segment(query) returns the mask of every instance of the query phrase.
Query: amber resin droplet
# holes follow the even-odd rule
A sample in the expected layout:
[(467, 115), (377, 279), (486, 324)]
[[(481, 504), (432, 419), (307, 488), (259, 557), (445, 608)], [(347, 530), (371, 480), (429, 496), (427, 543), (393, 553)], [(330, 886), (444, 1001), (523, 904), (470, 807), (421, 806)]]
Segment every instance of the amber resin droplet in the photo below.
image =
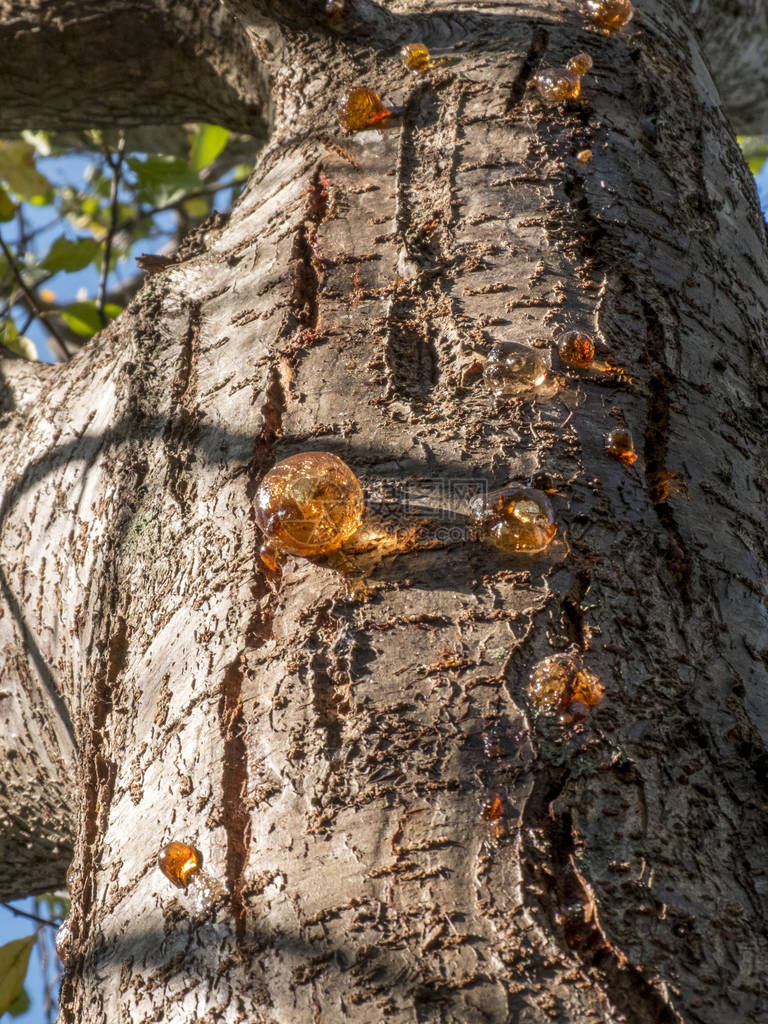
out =
[(485, 383), (496, 397), (514, 397), (535, 391), (544, 381), (547, 375), (547, 365), (534, 349), (513, 342), (498, 342), (492, 348), (487, 358), (484, 373)]
[(569, 59), (566, 66), (571, 71), (577, 75), (582, 76), (591, 70), (593, 66), (593, 61), (590, 55), (584, 52), (580, 53)]
[(589, 163), (591, 161), (593, 154), (591, 149), (583, 149), (576, 154), (576, 158), (580, 163), (585, 164)]
[(635, 11), (630, 0), (584, 0), (582, 12), (589, 22), (606, 34), (610, 34), (619, 30), (631, 20)]
[(400, 51), (400, 56), (403, 63), (406, 68), (416, 74), (423, 73), (432, 67), (435, 63), (432, 58), (429, 50), (425, 44), (421, 43), (411, 43), (402, 47)]
[(586, 369), (591, 365), (595, 356), (595, 345), (593, 339), (587, 334), (580, 331), (569, 331), (560, 339), (557, 349), (560, 361), (571, 368)]
[(274, 551), (309, 557), (323, 555), (338, 548), (360, 528), (364, 506), (362, 489), (355, 475), (341, 459), (329, 452), (308, 452), (289, 457), (272, 468), (261, 482), (255, 500), (255, 518), (264, 535), (268, 558)]
[(544, 550), (551, 542), (557, 531), (553, 508), (546, 495), (536, 489), (520, 486), (512, 486), (491, 492), (474, 507), (475, 519), (482, 536), (504, 551), (537, 553)]
[(581, 88), (581, 79), (579, 75), (567, 68), (543, 67), (533, 76), (532, 81), (542, 98), (549, 103), (559, 103), (572, 99), (576, 99), (580, 96)]
[(597, 676), (585, 668), (579, 656), (561, 653), (547, 657), (534, 666), (529, 676), (528, 695), (538, 709), (547, 712), (559, 712), (562, 720), (573, 721), (585, 717), (587, 709), (598, 707), (604, 697), (604, 687)]
[(633, 465), (637, 459), (637, 455), (631, 434), (626, 428), (616, 428), (607, 434), (605, 440), (605, 447), (607, 452), (627, 465)]
[(496, 794), (492, 801), (487, 802), (483, 807), (482, 816), (484, 820), (491, 821), (497, 821), (504, 815), (504, 806), (500, 796)]
[(393, 113), (383, 105), (379, 96), (375, 91), (366, 87), (356, 87), (348, 91), (339, 104), (337, 110), (339, 120), (342, 126), (349, 131), (361, 131), (366, 129), (383, 125)]
[(186, 888), (193, 876), (201, 870), (202, 862), (202, 857), (196, 849), (188, 844), (177, 841), (172, 841), (163, 848), (158, 857), (158, 866), (170, 881), (179, 888)]

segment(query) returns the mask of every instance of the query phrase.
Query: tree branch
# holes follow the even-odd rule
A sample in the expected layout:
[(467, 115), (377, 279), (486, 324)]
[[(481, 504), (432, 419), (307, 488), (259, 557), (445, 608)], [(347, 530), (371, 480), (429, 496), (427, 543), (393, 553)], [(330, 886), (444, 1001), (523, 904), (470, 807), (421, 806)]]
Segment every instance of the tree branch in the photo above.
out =
[(768, 132), (768, 5), (762, 0), (740, 0), (739, 4), (731, 0), (686, 0), (699, 35), (701, 46), (720, 94), (723, 105), (731, 120), (736, 132), (740, 134), (760, 134)]
[(0, 0), (0, 49), (3, 54), (3, 70), (0, 79), (0, 132), (12, 132), (27, 128), (64, 129), (182, 123), (194, 120), (208, 121), (257, 135), (266, 132), (262, 114), (269, 94), (265, 76), (258, 65), (249, 42), (238, 23), (217, 0), (204, 0), (191, 6), (178, 0), (94, 0), (85, 5), (78, 0)]

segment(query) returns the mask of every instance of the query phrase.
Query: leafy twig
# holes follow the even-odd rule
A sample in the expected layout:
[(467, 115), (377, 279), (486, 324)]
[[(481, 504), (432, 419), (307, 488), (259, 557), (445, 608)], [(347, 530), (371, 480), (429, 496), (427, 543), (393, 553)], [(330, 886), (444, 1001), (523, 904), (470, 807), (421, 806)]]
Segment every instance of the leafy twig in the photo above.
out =
[(112, 170), (112, 180), (110, 190), (110, 221), (106, 237), (97, 298), (98, 314), (103, 327), (106, 327), (108, 320), (105, 311), (107, 280), (113, 240), (118, 228), (119, 206), (119, 191), (126, 140), (124, 132), (120, 131), (117, 147), (115, 154), (107, 156), (107, 160)]
[(73, 354), (60, 334), (48, 319), (40, 307), (38, 300), (34, 292), (27, 286), (22, 277), (13, 255), (4, 240), (0, 236), (0, 247), (5, 257), (7, 263), (24, 295), (31, 310), (59, 345), (66, 359), (70, 359)]

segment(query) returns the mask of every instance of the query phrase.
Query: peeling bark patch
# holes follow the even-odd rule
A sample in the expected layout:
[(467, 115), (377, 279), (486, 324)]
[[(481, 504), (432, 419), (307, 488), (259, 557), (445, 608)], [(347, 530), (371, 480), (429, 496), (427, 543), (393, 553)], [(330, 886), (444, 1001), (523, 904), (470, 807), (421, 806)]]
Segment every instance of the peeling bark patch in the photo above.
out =
[(507, 113), (511, 112), (522, 101), (529, 83), (541, 57), (544, 53), (548, 44), (549, 38), (548, 32), (541, 28), (537, 28), (532, 33), (530, 45), (517, 75), (512, 83), (507, 106)]
[(647, 491), (658, 519), (667, 534), (666, 565), (678, 588), (686, 615), (690, 615), (692, 608), (692, 564), (673, 511), (667, 500), (668, 494), (666, 483), (669, 477), (666, 465), (670, 419), (670, 392), (664, 358), (665, 342), (663, 325), (650, 304), (642, 300), (643, 318), (646, 324), (647, 352), (655, 371), (649, 382), (647, 420), (644, 441), (644, 471)]
[[(586, 970), (597, 974), (605, 997), (624, 1017), (628, 1024), (681, 1024), (681, 1019), (650, 981), (610, 942), (599, 921), (596, 901), (587, 881), (577, 866), (575, 841), (571, 815), (568, 810), (556, 811), (554, 805), (567, 783), (570, 771), (542, 766), (523, 816), (524, 855), (521, 862), (527, 882), (527, 891), (540, 893), (534, 911), (547, 931), (553, 932), (566, 951), (577, 958)], [(542, 838), (539, 844), (533, 845), (532, 836), (536, 832)], [(547, 857), (542, 859), (541, 846), (547, 850)]]
[(226, 871), (227, 882), (230, 892), (237, 939), (242, 942), (246, 928), (246, 910), (243, 896), (244, 872), (247, 863), (250, 845), (251, 824), (246, 802), (248, 775), (243, 708), (241, 699), (243, 678), (243, 655), (238, 655), (225, 671), (219, 711), (224, 748), (222, 771), (222, 805), (225, 831), (227, 838)]

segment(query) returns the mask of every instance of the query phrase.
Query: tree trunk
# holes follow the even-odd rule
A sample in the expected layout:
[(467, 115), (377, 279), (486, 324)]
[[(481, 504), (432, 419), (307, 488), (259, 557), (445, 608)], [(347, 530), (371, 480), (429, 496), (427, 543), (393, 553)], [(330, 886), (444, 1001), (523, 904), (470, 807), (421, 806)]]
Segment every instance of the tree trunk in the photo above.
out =
[[(20, 817), (39, 845), (68, 832), (68, 807), (76, 808), (70, 952), (62, 999), (63, 1021), (404, 1022), (756, 1021), (766, 1000), (766, 663), (765, 542), (766, 236), (754, 189), (679, 0), (650, 2), (621, 34), (605, 38), (553, 2), (517, 6), (398, 3), (396, 12), (357, 2), (338, 24), (286, 3), (232, 4), (271, 84), (271, 138), (228, 224), (201, 231), (186, 260), (151, 278), (127, 311), (66, 367), (3, 362), (0, 664), (19, 771), (4, 783), (0, 838), (14, 864), (24, 857)], [(260, 564), (252, 500), (264, 472), (278, 460), (309, 449), (338, 453), (367, 485), (368, 516), (343, 560), (287, 559), (277, 575)], [(507, 555), (466, 532), (466, 494), (514, 480), (550, 490), (559, 534), (543, 555)], [(576, 651), (606, 687), (605, 703), (580, 725), (538, 712), (526, 690), (531, 667), (555, 651)], [(496, 402), (477, 372), (494, 339), (533, 345), (552, 365), (552, 386), (534, 400)], [(194, 844), (220, 888), (206, 911), (156, 869), (158, 851), (172, 838)], [(346, 86), (370, 84), (403, 113), (389, 128), (345, 136), (334, 122), (334, 104)], [(582, 49), (595, 60), (580, 100), (550, 107), (528, 86), (539, 62), (561, 64)], [(557, 363), (553, 340), (566, 327), (586, 328), (598, 341), (597, 370), (571, 371)], [(398, 46), (419, 39), (455, 60), (414, 79), (396, 61)], [(609, 458), (602, 438), (617, 425), (632, 430), (640, 456), (633, 468)], [(30, 890), (42, 868), (11, 876), (0, 871), (5, 896)], [(49, 869), (60, 879), (64, 844)], [(499, 796), (500, 818), (482, 813)]]

